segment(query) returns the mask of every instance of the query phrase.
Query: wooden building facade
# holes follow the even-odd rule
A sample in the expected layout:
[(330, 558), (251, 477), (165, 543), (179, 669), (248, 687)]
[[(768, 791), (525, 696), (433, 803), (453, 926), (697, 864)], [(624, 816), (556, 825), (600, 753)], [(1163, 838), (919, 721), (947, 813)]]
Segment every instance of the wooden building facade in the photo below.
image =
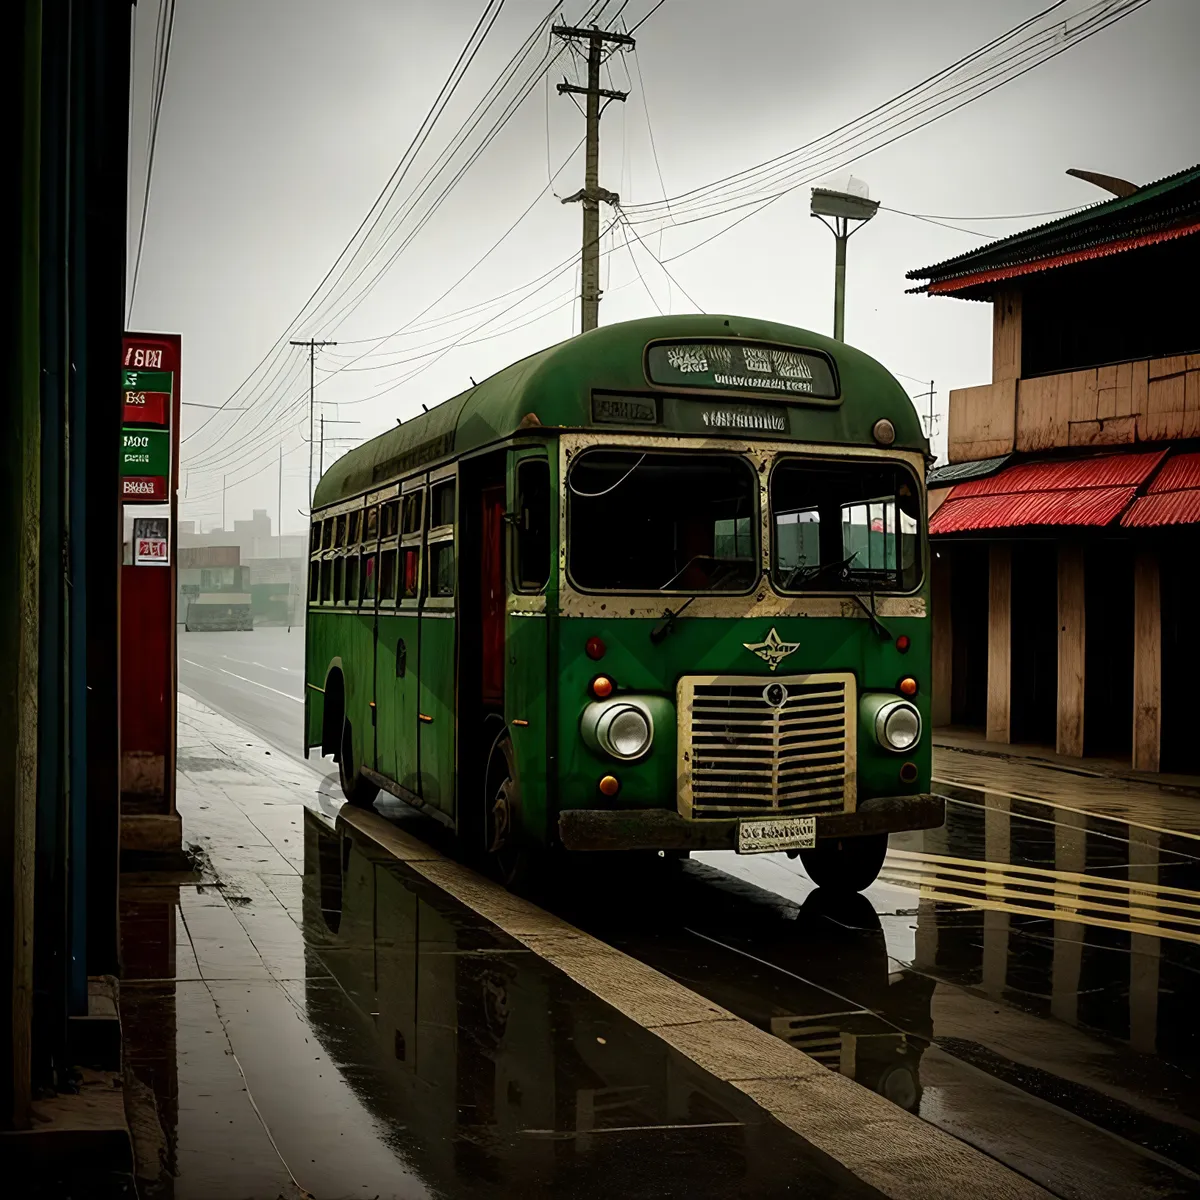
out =
[(1191, 625), (1200, 556), (1200, 308), (1193, 283), (1200, 271), (1200, 166), (911, 275), (923, 293), (991, 303), (994, 312), (992, 381), (950, 393), (948, 463), (930, 472), (930, 529), (934, 553), (934, 724), (981, 729), (991, 742), (1044, 744), (1065, 755), (1121, 759), (1142, 770), (1200, 773), (1200, 738), (1193, 732), (1190, 695), (1200, 669), (1200, 641)]

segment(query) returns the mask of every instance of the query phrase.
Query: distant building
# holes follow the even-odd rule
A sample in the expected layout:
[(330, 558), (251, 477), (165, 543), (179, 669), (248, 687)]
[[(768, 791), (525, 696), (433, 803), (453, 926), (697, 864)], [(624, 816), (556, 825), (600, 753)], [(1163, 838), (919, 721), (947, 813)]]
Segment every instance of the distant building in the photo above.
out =
[(1192, 618), (1200, 569), (1200, 316), (1194, 285), (1200, 271), (1200, 166), (1119, 197), (911, 274), (923, 292), (993, 305), (993, 380), (950, 393), (948, 464), (929, 473), (934, 599), (934, 722), (980, 728), (990, 742), (1045, 743), (1063, 754), (1125, 758), (1140, 770), (1200, 771), (1200, 740), (1195, 736), (1191, 695), (1200, 665), (1200, 646)]

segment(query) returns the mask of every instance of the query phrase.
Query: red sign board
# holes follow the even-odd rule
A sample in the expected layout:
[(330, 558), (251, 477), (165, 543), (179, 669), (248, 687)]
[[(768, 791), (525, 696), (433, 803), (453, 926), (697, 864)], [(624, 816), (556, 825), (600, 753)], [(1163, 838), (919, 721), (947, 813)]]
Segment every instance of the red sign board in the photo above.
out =
[(152, 425), (165, 426), (169, 424), (170, 401), (171, 397), (169, 393), (137, 390), (126, 390), (124, 394), (123, 407), (123, 423), (135, 425)]
[(121, 499), (128, 502), (163, 502), (168, 499), (167, 480), (160, 476), (126, 476), (121, 479)]

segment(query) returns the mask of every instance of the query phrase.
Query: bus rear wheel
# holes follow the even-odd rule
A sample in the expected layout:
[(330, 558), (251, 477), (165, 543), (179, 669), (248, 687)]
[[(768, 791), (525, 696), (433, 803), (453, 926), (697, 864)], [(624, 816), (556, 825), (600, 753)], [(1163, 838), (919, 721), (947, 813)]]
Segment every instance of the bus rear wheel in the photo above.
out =
[(358, 807), (371, 808), (378, 794), (378, 788), (371, 784), (358, 772), (353, 755), (353, 742), (352, 725), (348, 718), (343, 718), (338, 758), (340, 783), (346, 799), (349, 803)]
[(887, 833), (847, 838), (822, 840), (814, 848), (799, 850), (799, 856), (809, 878), (820, 888), (842, 893), (861, 892), (875, 882), (882, 867), (888, 844)]
[(515, 768), (515, 756), (508, 732), (501, 732), (493, 743), (485, 779), (483, 834), (483, 848), (492, 873), (507, 888), (516, 890), (528, 884), (531, 876), (531, 858), (522, 823), (520, 787)]

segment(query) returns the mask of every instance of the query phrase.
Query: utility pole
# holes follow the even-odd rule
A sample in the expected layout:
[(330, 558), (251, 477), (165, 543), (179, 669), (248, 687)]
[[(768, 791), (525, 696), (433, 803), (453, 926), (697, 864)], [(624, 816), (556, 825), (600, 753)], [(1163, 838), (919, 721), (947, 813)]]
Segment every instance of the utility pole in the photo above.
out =
[(319, 454), (319, 470), (318, 479), (324, 474), (323, 463), (324, 430), (325, 420), (323, 413), (320, 418), (320, 431)]
[(338, 344), (334, 341), (318, 341), (310, 340), (292, 340), (289, 344), (295, 346), (305, 346), (309, 348), (310, 366), (309, 441), (309, 479), (308, 492), (310, 513), (313, 493), (313, 478), (314, 408), (315, 376), (315, 349)]
[(571, 196), (563, 199), (563, 203), (581, 202), (583, 211), (581, 262), (581, 333), (597, 328), (600, 295), (599, 250), (599, 206), (601, 201), (614, 205), (619, 204), (619, 195), (598, 187), (600, 99), (624, 101), (629, 93), (599, 87), (604, 43), (633, 47), (636, 40), (627, 34), (602, 30), (594, 26), (588, 29), (554, 25), (552, 33), (566, 41), (588, 41), (588, 75), (586, 88), (565, 81), (557, 85), (558, 94), (580, 94), (586, 97), (586, 130), (585, 187)]
[(922, 418), (923, 423), (927, 423), (926, 436), (932, 442), (936, 426), (939, 419), (935, 409), (935, 400), (936, 394), (935, 381), (931, 380), (929, 390), (912, 397), (913, 401), (928, 399), (928, 414)]

